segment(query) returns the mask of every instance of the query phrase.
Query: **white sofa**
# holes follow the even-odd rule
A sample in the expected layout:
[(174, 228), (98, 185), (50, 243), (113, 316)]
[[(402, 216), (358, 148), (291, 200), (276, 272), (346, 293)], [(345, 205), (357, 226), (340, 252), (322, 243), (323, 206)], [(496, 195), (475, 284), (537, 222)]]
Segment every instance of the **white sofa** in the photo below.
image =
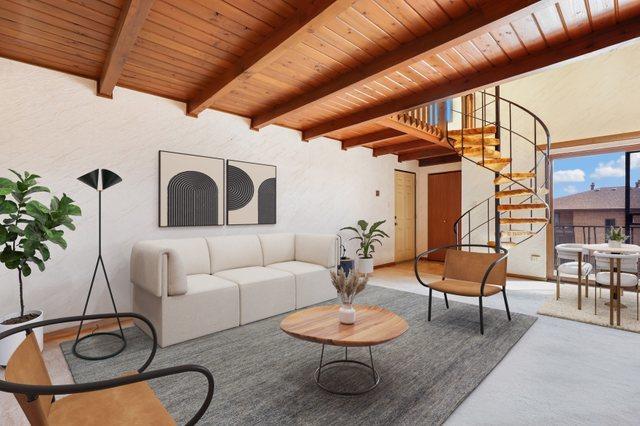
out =
[(335, 298), (336, 292), (331, 283), (329, 271), (337, 265), (337, 235), (279, 233), (275, 234), (229, 236), (141, 241), (134, 245), (131, 255), (131, 280), (133, 284), (133, 310), (148, 317), (157, 329), (159, 346), (163, 347)]

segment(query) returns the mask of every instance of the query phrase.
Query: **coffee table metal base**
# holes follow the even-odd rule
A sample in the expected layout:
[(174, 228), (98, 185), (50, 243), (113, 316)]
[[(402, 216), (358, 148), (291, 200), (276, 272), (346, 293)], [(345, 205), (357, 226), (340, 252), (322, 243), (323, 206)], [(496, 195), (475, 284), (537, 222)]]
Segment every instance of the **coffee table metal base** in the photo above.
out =
[[(322, 347), (319, 367), (314, 371), (314, 379), (317, 385), (322, 389), (332, 394), (347, 396), (361, 395), (370, 391), (377, 387), (381, 379), (374, 365), (371, 346), (369, 346), (370, 364), (355, 360), (348, 359), (348, 348), (345, 347), (345, 358), (324, 363), (324, 352), (325, 346), (323, 343)], [(361, 366), (370, 370), (372, 377), (372, 385), (363, 390), (351, 391), (337, 391), (326, 386), (320, 381), (321, 375), (324, 369), (332, 367), (329, 366), (356, 367)]]

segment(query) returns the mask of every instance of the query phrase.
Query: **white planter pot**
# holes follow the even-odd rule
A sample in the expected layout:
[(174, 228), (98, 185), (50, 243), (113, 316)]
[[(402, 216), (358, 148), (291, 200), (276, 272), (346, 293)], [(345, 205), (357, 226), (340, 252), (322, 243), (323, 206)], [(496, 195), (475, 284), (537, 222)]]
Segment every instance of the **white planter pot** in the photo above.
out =
[[(25, 333), (17, 333), (1, 340), (0, 341), (0, 365), (5, 366), (13, 353), (22, 342), (27, 334)], [(19, 316), (19, 313), (13, 313), (0, 317), (0, 333), (7, 331), (20, 326), (44, 320), (44, 315), (43, 311), (37, 310), (26, 311), (26, 314), (35, 313), (39, 316), (25, 323), (6, 325), (1, 323), (5, 320)], [(43, 328), (40, 327), (33, 330), (36, 335), (36, 338), (41, 350), (43, 349)]]
[(358, 258), (357, 272), (367, 274), (372, 273), (374, 269), (374, 262), (373, 258)]
[(622, 245), (623, 244), (619, 241), (614, 241), (610, 240), (608, 243), (609, 247), (614, 248), (620, 248)]

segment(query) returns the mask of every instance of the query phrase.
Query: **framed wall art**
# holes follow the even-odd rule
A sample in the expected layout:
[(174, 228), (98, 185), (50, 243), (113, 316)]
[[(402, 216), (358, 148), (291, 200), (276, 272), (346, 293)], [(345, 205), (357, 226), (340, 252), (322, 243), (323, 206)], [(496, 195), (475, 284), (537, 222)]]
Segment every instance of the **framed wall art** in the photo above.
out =
[(276, 166), (256, 163), (231, 160), (227, 160), (227, 181), (226, 185), (227, 213), (227, 225), (276, 224), (276, 204), (277, 170)]
[(224, 160), (219, 158), (166, 151), (159, 151), (159, 226), (164, 227), (201, 226), (216, 226), (224, 224)]

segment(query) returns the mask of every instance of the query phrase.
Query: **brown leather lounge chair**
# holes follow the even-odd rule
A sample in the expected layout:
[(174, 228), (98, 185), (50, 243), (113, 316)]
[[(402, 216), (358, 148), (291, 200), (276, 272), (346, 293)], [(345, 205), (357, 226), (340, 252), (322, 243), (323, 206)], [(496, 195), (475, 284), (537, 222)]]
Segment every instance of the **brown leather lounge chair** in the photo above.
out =
[[(428, 321), (431, 321), (432, 290), (443, 292), (447, 310), (449, 307), (447, 294), (478, 298), (480, 319), (480, 333), (484, 334), (483, 317), (483, 298), (497, 294), (502, 293), (508, 318), (511, 322), (511, 317), (507, 301), (506, 290), (507, 250), (500, 247), (499, 252), (485, 253), (474, 251), (464, 251), (460, 249), (475, 249), (496, 250), (490, 246), (475, 244), (461, 244), (441, 247), (425, 251), (417, 256), (414, 263), (415, 276), (421, 284), (429, 289)], [(426, 283), (421, 279), (418, 266), (421, 259), (434, 252), (446, 249), (446, 252), (442, 280), (430, 283)]]
[[(151, 371), (145, 371), (155, 356), (157, 344), (155, 329), (148, 319), (141, 315), (133, 313), (121, 313), (119, 314), (101, 314), (71, 317), (41, 321), (16, 328), (0, 334), (0, 340), (16, 333), (27, 331), (27, 336), (8, 361), (5, 372), (5, 381), (0, 381), (0, 391), (13, 393), (32, 426), (76, 425), (175, 425), (174, 421), (148, 384), (148, 380), (190, 372), (198, 373), (204, 375), (208, 382), (207, 395), (202, 405), (195, 415), (187, 424), (192, 426), (204, 415), (211, 401), (214, 390), (214, 381), (209, 369), (196, 365), (183, 365)], [(129, 317), (136, 318), (146, 323), (151, 330), (153, 338), (153, 346), (149, 357), (142, 367), (135, 372), (116, 378), (89, 383), (62, 385), (52, 385), (51, 380), (32, 329), (54, 324), (117, 317)], [(70, 395), (56, 400), (55, 395)]]

